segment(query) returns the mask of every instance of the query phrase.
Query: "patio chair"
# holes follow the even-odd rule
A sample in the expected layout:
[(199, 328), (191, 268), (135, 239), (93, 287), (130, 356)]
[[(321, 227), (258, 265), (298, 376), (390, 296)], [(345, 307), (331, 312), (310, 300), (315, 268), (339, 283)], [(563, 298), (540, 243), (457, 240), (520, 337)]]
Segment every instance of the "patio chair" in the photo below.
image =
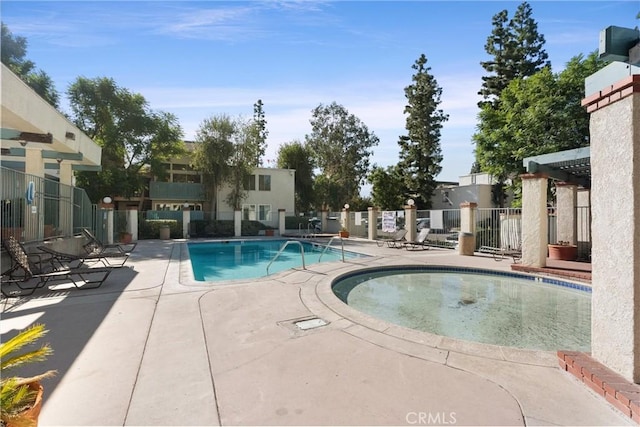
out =
[(430, 232), (430, 228), (422, 228), (415, 239), (417, 240), (412, 241), (408, 241), (404, 242), (404, 246), (406, 250), (420, 248), (424, 250), (430, 249), (430, 246), (428, 244), (427, 238)]
[[(23, 247), (12, 235), (1, 242), (12, 260), (12, 267), (1, 273), (0, 292), (7, 297), (32, 295), (38, 288), (44, 287), (51, 283), (62, 281), (70, 281), (77, 289), (91, 289), (100, 287), (112, 271), (112, 268), (90, 268), (82, 267), (76, 268), (56, 269), (51, 260), (44, 257), (40, 254), (28, 254)], [(5, 285), (14, 284), (25, 293), (21, 292), (17, 294), (6, 290)], [(30, 282), (34, 282), (32, 286), (26, 286)], [(39, 261), (32, 261), (34, 257)]]
[(491, 254), (495, 261), (501, 261), (507, 257), (511, 257), (514, 263), (518, 263), (522, 257), (522, 252), (520, 248), (500, 248), (488, 246), (481, 246), (478, 250), (478, 252), (487, 254)]
[(75, 254), (57, 251), (46, 245), (37, 246), (37, 249), (51, 256), (52, 263), (63, 268), (67, 265), (78, 262), (77, 266), (93, 262), (100, 262), (106, 267), (123, 267), (130, 255), (129, 253), (118, 251), (100, 251), (92, 253)]
[(407, 232), (407, 229), (401, 229), (397, 230), (393, 236), (389, 238), (380, 239), (376, 240), (378, 247), (382, 247), (385, 243), (389, 248), (402, 248), (402, 243)]
[(126, 243), (103, 244), (89, 229), (83, 227), (82, 232), (88, 242), (83, 246), (87, 253), (93, 255), (107, 252), (114, 253), (127, 253), (132, 252), (135, 248), (138, 242)]

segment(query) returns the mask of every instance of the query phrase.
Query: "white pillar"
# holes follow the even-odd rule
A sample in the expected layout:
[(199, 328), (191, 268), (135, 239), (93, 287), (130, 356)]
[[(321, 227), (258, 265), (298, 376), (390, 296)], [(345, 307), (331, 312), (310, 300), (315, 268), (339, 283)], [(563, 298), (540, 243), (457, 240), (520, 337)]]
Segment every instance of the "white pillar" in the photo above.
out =
[(187, 206), (183, 208), (182, 212), (183, 238), (186, 238), (185, 239), (189, 238), (189, 227), (191, 211), (189, 207)]
[(417, 213), (415, 204), (409, 204), (404, 206), (405, 216), (405, 231), (407, 229), (406, 240), (411, 242), (415, 241), (417, 237), (416, 228), (417, 228), (416, 215)]
[(132, 235), (132, 241), (138, 241), (138, 209), (127, 209), (127, 231)]
[(68, 161), (63, 160), (59, 165), (59, 193), (60, 197), (58, 206), (59, 216), (58, 224), (52, 224), (57, 227), (63, 235), (68, 236), (73, 235), (73, 190), (72, 185), (73, 177), (72, 164)]
[(240, 210), (235, 210), (234, 213), (234, 233), (235, 237), (241, 237), (242, 233), (242, 227), (241, 229), (242, 219), (242, 211)]
[(567, 242), (571, 245), (577, 245), (577, 213), (576, 209), (577, 203), (577, 184), (562, 182), (556, 182), (557, 220), (557, 241)]
[(547, 213), (547, 176), (539, 174), (526, 174), (521, 175), (522, 181), (522, 264), (535, 267), (546, 267), (548, 222)]
[(106, 209), (107, 216), (106, 223), (106, 243), (109, 244), (113, 244), (114, 242), (114, 212), (113, 207), (111, 207)]
[(342, 209), (341, 214), (341, 226), (348, 231), (350, 230), (350, 218), (349, 209), (350, 208), (346, 207)]
[(640, 120), (640, 75), (632, 75), (596, 93), (583, 101), (591, 115), (590, 120), (591, 144), (590, 148), (592, 183), (591, 189), (592, 215), (592, 356), (629, 380), (638, 383), (640, 379)]
[(477, 203), (473, 202), (465, 202), (460, 204), (460, 217), (461, 221), (460, 226), (460, 231), (458, 245), (458, 255), (473, 256), (475, 251), (476, 241), (476, 215)]
[(23, 220), (24, 231), (23, 232), (23, 241), (41, 240), (44, 236), (44, 184), (42, 180), (36, 178), (44, 178), (44, 162), (42, 156), (41, 149), (32, 147), (25, 147), (25, 189), (27, 189), (31, 181), (35, 186), (35, 193), (34, 198), (31, 204), (25, 204), (25, 208)]
[(285, 219), (286, 217), (286, 213), (285, 209), (278, 209), (278, 232), (280, 236), (284, 235), (286, 232), (286, 223)]
[(320, 213), (321, 224), (322, 230), (323, 232), (327, 232), (328, 228), (328, 211), (324, 210), (321, 210)]
[(368, 207), (368, 240), (377, 240), (377, 223), (378, 209), (375, 207)]

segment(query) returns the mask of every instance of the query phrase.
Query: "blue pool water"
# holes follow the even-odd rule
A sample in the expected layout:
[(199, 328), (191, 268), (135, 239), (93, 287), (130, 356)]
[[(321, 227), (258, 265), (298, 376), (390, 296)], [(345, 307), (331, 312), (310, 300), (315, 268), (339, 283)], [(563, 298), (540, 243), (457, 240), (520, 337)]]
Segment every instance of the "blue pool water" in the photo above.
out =
[[(273, 240), (246, 240), (200, 243), (189, 243), (188, 247), (195, 280), (202, 281), (219, 281), (241, 279), (259, 278), (267, 275), (267, 267), (286, 240)], [(280, 272), (288, 269), (302, 267), (302, 260), (300, 246), (296, 244), (289, 244), (285, 250), (269, 268), (269, 274)], [(308, 242), (301, 242), (304, 249), (305, 265), (310, 265), (318, 262), (324, 246), (319, 245)], [(320, 262), (340, 261), (343, 255), (339, 249), (331, 248), (323, 254)], [(345, 251), (345, 259), (363, 256), (356, 253)]]
[(591, 333), (591, 295), (589, 287), (558, 280), (506, 273), (492, 274), (488, 271), (469, 270), (430, 266), (414, 268), (371, 270), (346, 276), (333, 283), (333, 291), (342, 301), (364, 313), (402, 326), (449, 337), (490, 344), (540, 350), (566, 350), (589, 351)]

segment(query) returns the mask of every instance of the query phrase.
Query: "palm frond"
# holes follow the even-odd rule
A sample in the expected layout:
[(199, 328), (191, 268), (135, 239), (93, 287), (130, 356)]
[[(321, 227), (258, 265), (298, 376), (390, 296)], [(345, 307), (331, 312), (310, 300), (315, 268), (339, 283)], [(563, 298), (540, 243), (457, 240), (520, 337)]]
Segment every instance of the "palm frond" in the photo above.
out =
[(18, 351), (25, 346), (33, 343), (44, 336), (48, 331), (44, 329), (44, 325), (40, 324), (34, 324), (0, 345), (0, 360), (3, 360), (1, 368), (5, 370), (4, 364), (4, 360), (6, 356)]

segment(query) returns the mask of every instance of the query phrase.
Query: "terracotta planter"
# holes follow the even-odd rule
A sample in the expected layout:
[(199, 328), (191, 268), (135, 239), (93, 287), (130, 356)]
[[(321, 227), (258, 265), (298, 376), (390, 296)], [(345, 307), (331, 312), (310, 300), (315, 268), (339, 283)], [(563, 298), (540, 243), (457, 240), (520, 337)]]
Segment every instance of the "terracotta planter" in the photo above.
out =
[(17, 427), (27, 425), (38, 426), (38, 419), (42, 406), (43, 388), (40, 382), (34, 382), (29, 384), (29, 388), (33, 391), (37, 390), (36, 399), (34, 405), (30, 408), (20, 413), (18, 416), (6, 423), (6, 427)]
[(549, 255), (549, 259), (558, 260), (562, 260), (575, 261), (577, 258), (577, 245), (563, 245), (549, 244), (548, 247)]
[(128, 244), (132, 242), (132, 234), (127, 232), (122, 232), (124, 233), (120, 233), (120, 241), (121, 243)]
[(23, 229), (22, 227), (2, 227), (1, 232), (1, 237), (3, 241), (11, 236), (12, 236), (18, 240), (18, 241), (22, 241), (22, 237)]
[(266, 229), (265, 232), (265, 236), (274, 236), (274, 230), (272, 229)]
[(339, 234), (340, 237), (343, 238), (348, 238), (349, 236), (349, 232), (347, 231), (340, 231)]

